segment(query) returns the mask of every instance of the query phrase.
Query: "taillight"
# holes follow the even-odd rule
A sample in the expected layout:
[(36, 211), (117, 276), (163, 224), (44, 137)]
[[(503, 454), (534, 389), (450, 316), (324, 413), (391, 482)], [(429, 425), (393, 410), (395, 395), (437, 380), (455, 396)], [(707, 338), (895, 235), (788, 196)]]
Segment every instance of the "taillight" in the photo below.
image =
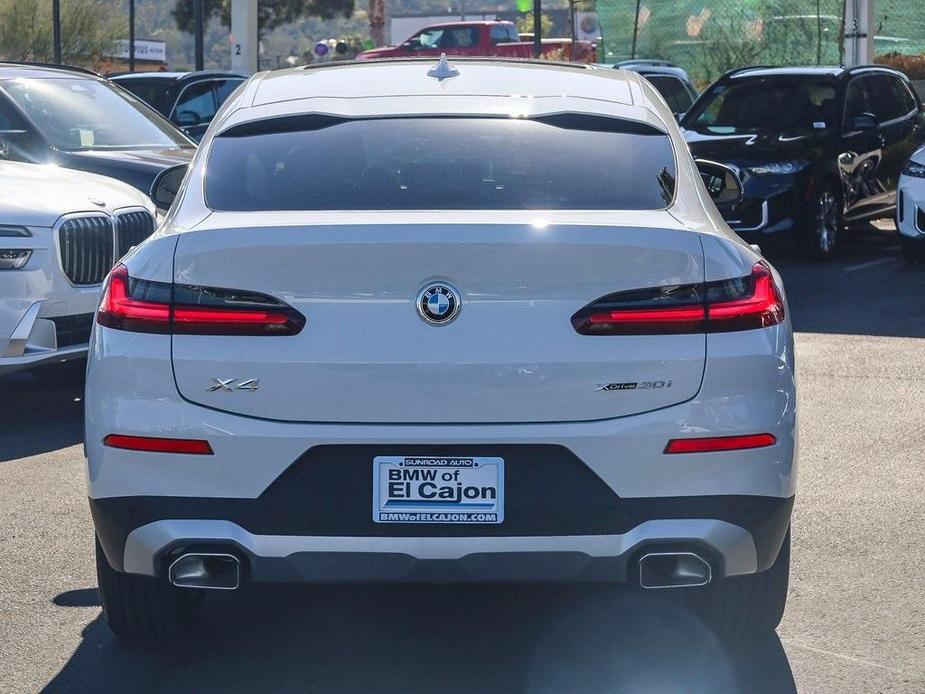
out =
[(768, 433), (754, 434), (733, 436), (672, 439), (667, 445), (664, 453), (670, 454), (716, 452), (738, 450), (745, 450), (770, 446), (776, 444), (776, 437)]
[(114, 434), (109, 434), (104, 438), (103, 443), (107, 447), (148, 452), (159, 452), (201, 455), (212, 455), (213, 451), (208, 441), (204, 440), (138, 436)]
[(784, 306), (781, 294), (768, 267), (762, 261), (753, 266), (751, 274), (744, 277), (698, 284), (681, 285), (624, 291), (607, 296), (582, 309), (572, 317), (572, 323), (577, 332), (586, 335), (682, 334), (737, 331), (768, 327), (781, 323), (784, 318)]
[(97, 314), (97, 322), (105, 327), (136, 332), (171, 334), (267, 336), (272, 335), (296, 335), (304, 328), (305, 317), (290, 306), (272, 297), (251, 292), (148, 281), (130, 277), (125, 266), (117, 265), (108, 277)]

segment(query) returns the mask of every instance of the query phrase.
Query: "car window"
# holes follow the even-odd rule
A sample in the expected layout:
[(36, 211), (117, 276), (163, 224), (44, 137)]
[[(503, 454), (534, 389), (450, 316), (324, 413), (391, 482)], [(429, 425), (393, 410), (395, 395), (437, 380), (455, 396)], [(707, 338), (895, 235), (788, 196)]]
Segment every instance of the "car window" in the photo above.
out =
[(122, 88), (127, 90), (155, 109), (164, 114), (168, 113), (170, 108), (168, 88), (168, 82), (164, 80), (125, 79), (115, 81)]
[(461, 26), (459, 27), (451, 27), (445, 31), (440, 42), (440, 48), (446, 49), (461, 48), (467, 48), (479, 45), (479, 31), (478, 27)]
[(439, 47), (445, 30), (441, 29), (434, 29), (426, 30), (411, 39), (412, 46), (421, 49), (434, 49)]
[(609, 118), (567, 114), (533, 120), (498, 118), (401, 118), (352, 120), (320, 116), (306, 116), (274, 125), (239, 126), (214, 138), (205, 178), (208, 204), (215, 210), (542, 209), (661, 209), (673, 199), (676, 169), (670, 140), (664, 133), (647, 126)]
[(854, 78), (849, 83), (846, 92), (846, 99), (844, 121), (844, 127), (847, 131), (853, 129), (854, 120), (859, 116), (865, 113), (873, 113), (866, 82), (863, 78)]
[(893, 101), (896, 105), (897, 117), (902, 117), (907, 115), (919, 109), (915, 99), (906, 84), (899, 78), (890, 75), (888, 78)]
[(689, 109), (693, 102), (693, 100), (690, 93), (684, 84), (680, 79), (671, 76), (650, 74), (645, 76), (665, 99), (673, 113), (684, 113)]
[(801, 131), (831, 127), (837, 117), (835, 85), (831, 81), (788, 77), (738, 79), (712, 87), (701, 102), (683, 121), (684, 128), (701, 129), (716, 133), (753, 132), (758, 130)]
[(155, 114), (134, 97), (101, 80), (82, 78), (13, 79), (4, 83), (2, 89), (43, 135), (57, 147), (68, 150), (112, 148), (192, 147), (189, 141), (169, 123)]
[(215, 82), (215, 92), (217, 104), (220, 107), (234, 91), (239, 86), (243, 83), (244, 79), (227, 79)]
[(888, 76), (879, 74), (866, 75), (862, 78), (868, 93), (873, 113), (877, 116), (877, 120), (881, 123), (892, 120), (904, 115), (901, 105), (896, 102), (892, 87)]
[(179, 98), (174, 110), (173, 118), (179, 121), (185, 120), (183, 114), (191, 114), (197, 118), (197, 124), (204, 124), (211, 121), (217, 110), (213, 89), (213, 80), (208, 80), (190, 85), (184, 89)]
[(490, 39), (492, 43), (502, 43), (519, 42), (519, 35), (514, 25), (508, 24), (493, 24), (490, 29)]

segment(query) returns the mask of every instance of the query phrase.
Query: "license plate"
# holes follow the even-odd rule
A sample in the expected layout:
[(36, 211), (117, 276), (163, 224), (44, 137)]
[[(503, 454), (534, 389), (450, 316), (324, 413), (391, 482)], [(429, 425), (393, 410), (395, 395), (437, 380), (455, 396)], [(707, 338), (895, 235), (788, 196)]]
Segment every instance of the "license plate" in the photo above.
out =
[(504, 460), (497, 457), (376, 456), (373, 462), (372, 516), (375, 523), (406, 523), (497, 524), (503, 522), (504, 510)]

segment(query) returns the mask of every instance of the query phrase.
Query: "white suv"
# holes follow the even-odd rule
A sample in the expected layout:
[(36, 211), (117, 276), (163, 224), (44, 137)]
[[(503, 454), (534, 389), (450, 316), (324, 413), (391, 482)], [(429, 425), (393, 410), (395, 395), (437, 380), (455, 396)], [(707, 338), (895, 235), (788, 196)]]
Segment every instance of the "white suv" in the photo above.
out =
[(925, 148), (921, 148), (913, 154), (905, 166), (897, 186), (897, 227), (902, 253), (909, 263), (925, 262)]
[(584, 66), (484, 60), (437, 64), (398, 60), (259, 73), (237, 92), (212, 122), (163, 228), (113, 270), (98, 311), (88, 370), (86, 424), (90, 503), (98, 540), (97, 561), (104, 612), (116, 634), (160, 636), (195, 614), (197, 592), (257, 582), (448, 581), (626, 581), (642, 589), (675, 588), (729, 623), (773, 627), (781, 618), (787, 589), (790, 517), (795, 487), (796, 412), (792, 334), (779, 277), (768, 263), (730, 231), (715, 209), (670, 111), (651, 85), (634, 73)]
[(102, 283), (115, 261), (153, 232), (154, 208), (149, 198), (131, 186), (109, 178), (52, 166), (6, 162), (0, 164), (0, 335), (0, 374), (85, 356)]

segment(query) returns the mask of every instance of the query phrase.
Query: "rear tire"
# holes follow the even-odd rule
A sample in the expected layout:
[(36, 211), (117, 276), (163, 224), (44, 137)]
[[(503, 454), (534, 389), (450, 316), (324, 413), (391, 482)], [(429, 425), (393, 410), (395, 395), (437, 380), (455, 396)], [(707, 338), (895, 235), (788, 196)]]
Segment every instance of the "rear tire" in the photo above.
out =
[(788, 591), (790, 558), (790, 532), (789, 528), (774, 564), (766, 571), (751, 575), (726, 578), (708, 586), (696, 598), (697, 606), (708, 620), (722, 631), (742, 635), (750, 633), (773, 631), (779, 625), (784, 613)]
[(832, 259), (837, 250), (839, 237), (843, 228), (843, 214), (841, 193), (833, 183), (822, 183), (809, 201), (802, 224), (801, 237), (804, 253), (810, 259), (821, 261)]
[(103, 612), (109, 626), (116, 636), (130, 641), (150, 641), (163, 639), (176, 634), (184, 627), (192, 626), (200, 615), (203, 596), (176, 588), (163, 579), (119, 572), (111, 567), (97, 539), (96, 544), (96, 564), (99, 589)]

